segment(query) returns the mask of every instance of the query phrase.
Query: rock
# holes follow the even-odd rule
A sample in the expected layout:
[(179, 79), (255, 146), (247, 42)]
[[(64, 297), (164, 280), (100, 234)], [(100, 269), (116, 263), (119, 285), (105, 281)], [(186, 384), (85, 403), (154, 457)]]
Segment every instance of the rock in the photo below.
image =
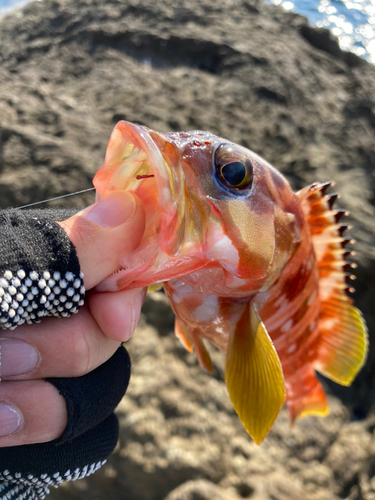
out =
[(325, 461), (334, 474), (337, 492), (346, 495), (352, 487), (358, 480), (358, 476), (364, 469), (370, 455), (371, 436), (363, 426), (357, 422), (346, 426), (341, 430), (335, 442), (331, 447)]
[(188, 481), (177, 488), (167, 495), (164, 500), (213, 500), (211, 499), (220, 500), (235, 500), (239, 497), (228, 494), (219, 487), (214, 484), (204, 480), (198, 480), (194, 481)]
[[(341, 196), (340, 205), (351, 211), (352, 236), (356, 238), (356, 303), (364, 314), (373, 339), (375, 280), (375, 68), (342, 51), (327, 31), (310, 28), (304, 18), (257, 0), (166, 0), (157, 3), (151, 0), (45, 0), (31, 4), (0, 20), (0, 206), (21, 205), (89, 188), (94, 174), (102, 162), (110, 132), (119, 119), (134, 121), (161, 131), (205, 129), (253, 149), (285, 173), (296, 189), (313, 182), (334, 179)], [(128, 345), (133, 365), (131, 385), (118, 411), (121, 427), (120, 445), (105, 467), (88, 479), (69, 484), (51, 493), (50, 499), (82, 498), (149, 500), (207, 498), (267, 500), (336, 500), (340, 498), (374, 500), (374, 478), (375, 350), (371, 345), (367, 364), (350, 389), (325, 381), (332, 413), (325, 419), (310, 417), (297, 422), (291, 431), (286, 411), (282, 410), (266, 441), (258, 448), (246, 434), (228, 398), (223, 379), (224, 357), (212, 348), (215, 371), (213, 377), (201, 371), (194, 355), (186, 352), (173, 334), (173, 317), (163, 295), (157, 292), (147, 299), (141, 325)], [(80, 207), (94, 202), (92, 192), (51, 204)]]
[(335, 57), (342, 60), (350, 66), (362, 66), (364, 63), (363, 59), (350, 52), (345, 52), (341, 50), (337, 39), (333, 36), (329, 30), (322, 28), (317, 28), (306, 25), (302, 25), (300, 31), (302, 36), (307, 40), (315, 47), (331, 54)]

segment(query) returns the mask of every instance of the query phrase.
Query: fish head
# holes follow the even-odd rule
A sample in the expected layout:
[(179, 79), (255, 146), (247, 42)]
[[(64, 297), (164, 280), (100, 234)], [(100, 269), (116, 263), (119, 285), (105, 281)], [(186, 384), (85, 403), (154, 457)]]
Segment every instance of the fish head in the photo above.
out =
[[(135, 251), (133, 258), (122, 264), (122, 271), (115, 276), (118, 288), (141, 286), (191, 275), (190, 281), (203, 291), (216, 294), (218, 286), (226, 296), (235, 290), (244, 295), (264, 289), (274, 282), (299, 243), (298, 203), (290, 186), (281, 174), (250, 150), (203, 131), (159, 133), (142, 126), (119, 121), (111, 136), (103, 165), (94, 178), (98, 199), (105, 197), (109, 192), (120, 189), (130, 190), (141, 199), (146, 211), (146, 230), (140, 248)], [(199, 272), (201, 268), (217, 270), (216, 278), (212, 284), (202, 282)]]
[[(99, 170), (94, 179), (98, 201), (106, 197), (110, 193), (117, 190), (125, 190), (130, 191), (141, 199), (146, 213), (146, 228), (140, 247), (124, 261), (120, 263), (122, 268), (114, 277), (117, 281), (116, 288), (128, 288), (148, 285), (185, 274), (204, 265), (204, 246), (210, 214), (209, 204), (201, 190), (192, 169), (187, 165), (183, 168), (183, 153), (182, 142), (186, 134), (162, 134), (139, 125), (121, 121), (115, 127), (109, 140), (103, 166)], [(114, 289), (110, 279), (101, 285), (100, 289)]]

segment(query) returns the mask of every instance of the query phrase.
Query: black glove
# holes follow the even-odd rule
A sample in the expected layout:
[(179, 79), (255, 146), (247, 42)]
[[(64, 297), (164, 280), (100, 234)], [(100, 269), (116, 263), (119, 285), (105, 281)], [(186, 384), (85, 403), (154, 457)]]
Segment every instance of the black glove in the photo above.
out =
[[(118, 436), (118, 423), (113, 411), (126, 391), (130, 375), (130, 359), (122, 345), (108, 361), (87, 375), (76, 378), (46, 379), (56, 387), (65, 400), (68, 418), (66, 429), (57, 440), (47, 443), (0, 448), (0, 499), (5, 500), (43, 499), (51, 486), (58, 487), (63, 481), (78, 479), (92, 473), (100, 467), (115, 447)], [(84, 291), (81, 271), (75, 249), (66, 234), (56, 222), (66, 219), (74, 213), (68, 209), (52, 210), (0, 211), (0, 324), (3, 329), (12, 329), (25, 322), (30, 323), (39, 322), (43, 316), (49, 315), (66, 317), (76, 312), (83, 303)]]

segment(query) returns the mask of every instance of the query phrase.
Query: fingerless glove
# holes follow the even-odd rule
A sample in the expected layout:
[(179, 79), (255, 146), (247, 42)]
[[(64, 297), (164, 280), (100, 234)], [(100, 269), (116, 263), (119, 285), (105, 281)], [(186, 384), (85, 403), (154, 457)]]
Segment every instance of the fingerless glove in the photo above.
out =
[[(47, 443), (20, 446), (0, 449), (0, 500), (35, 500), (45, 498), (51, 487), (57, 487), (64, 481), (79, 479), (91, 474), (103, 464), (116, 445), (118, 434), (118, 423), (113, 411), (126, 391), (130, 376), (130, 361), (127, 351), (121, 346), (111, 359), (87, 375), (76, 378), (50, 378), (46, 380), (54, 385), (65, 399), (68, 419), (65, 431), (57, 440)], [(65, 317), (77, 312), (84, 301), (83, 277), (75, 249), (63, 229), (56, 222), (72, 216), (75, 211), (61, 209), (57, 210), (32, 210), (22, 211), (8, 210), (0, 212), (0, 324), (2, 329), (13, 329), (23, 323), (34, 323), (49, 315)]]

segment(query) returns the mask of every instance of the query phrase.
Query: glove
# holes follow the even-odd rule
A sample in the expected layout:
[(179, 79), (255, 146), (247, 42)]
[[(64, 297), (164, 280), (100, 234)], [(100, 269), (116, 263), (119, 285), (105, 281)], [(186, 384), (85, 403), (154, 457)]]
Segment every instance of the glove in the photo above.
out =
[[(114, 355), (103, 364), (84, 376), (73, 378), (46, 378), (48, 382), (55, 386), (64, 399), (67, 412), (67, 424), (61, 436), (50, 442), (0, 448), (0, 499), (44, 499), (51, 486), (58, 487), (63, 481), (77, 479), (91, 474), (103, 464), (116, 445), (118, 434), (118, 423), (113, 411), (126, 391), (130, 375), (130, 359), (124, 347), (119, 346)], [(73, 215), (71, 210), (6, 211), (0, 212), (0, 324), (3, 329), (13, 329), (24, 323), (37, 323), (45, 316), (68, 317), (77, 312), (84, 302), (84, 292), (83, 277), (75, 248), (65, 232), (57, 222)], [(142, 220), (137, 218), (140, 236), (134, 240), (134, 246), (138, 245), (142, 232)], [(108, 335), (118, 341), (122, 335), (111, 328)], [(97, 215), (90, 218), (97, 224), (103, 226), (102, 221)], [(101, 322), (105, 316), (99, 312), (97, 322)], [(111, 273), (104, 269), (102, 278)], [(90, 279), (86, 280), (91, 288)], [(122, 230), (120, 222), (118, 232)], [(92, 303), (98, 303), (95, 297)]]
[(67, 317), (76, 312), (84, 302), (84, 292), (83, 277), (75, 249), (64, 231), (55, 221), (70, 217), (71, 211), (60, 209), (47, 212), (42, 210), (28, 211), (14, 211), (10, 210), (0, 213), (0, 226), (1, 230), (0, 249), (1, 260), (0, 265), (0, 324), (3, 329), (13, 329), (22, 324), (39, 322), (43, 316), (51, 315), (61, 317)]

